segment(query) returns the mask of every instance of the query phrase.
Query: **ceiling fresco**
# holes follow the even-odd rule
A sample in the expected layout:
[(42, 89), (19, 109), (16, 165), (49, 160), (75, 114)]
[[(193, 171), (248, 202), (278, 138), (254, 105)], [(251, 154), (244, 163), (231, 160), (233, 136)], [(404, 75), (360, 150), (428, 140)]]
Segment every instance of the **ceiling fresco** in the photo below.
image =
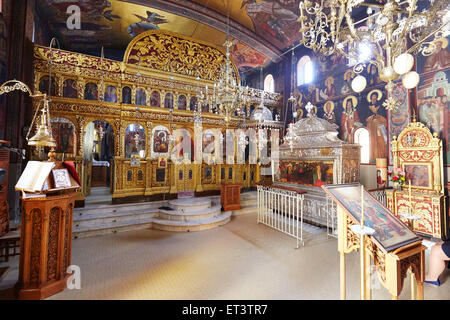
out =
[[(178, 33), (195, 39), (212, 43), (222, 48), (226, 38), (226, 33), (196, 20), (151, 7), (119, 0), (38, 0), (39, 15), (41, 16), (41, 21), (47, 21), (49, 31), (58, 37), (64, 49), (80, 52), (99, 52), (102, 47), (124, 51), (130, 41), (137, 35), (145, 31), (159, 29)], [(236, 37), (232, 32), (233, 46), (231, 50), (231, 57), (241, 71), (245, 71), (263, 65), (270, 60), (267, 56), (256, 50), (257, 46), (250, 46)], [(69, 30), (66, 23), (69, 16), (66, 12), (68, 7), (74, 4), (79, 5), (81, 13), (81, 30)], [(248, 4), (233, 0), (231, 9), (230, 19), (232, 14), (239, 18), (239, 22), (250, 28), (254, 28), (253, 22), (248, 16), (240, 15)], [(211, 1), (211, 8), (222, 10), (226, 13), (226, 0)], [(200, 4), (209, 5), (207, 0), (196, 0)]]
[[(299, 39), (299, 35), (300, 23), (296, 22), (300, 15), (299, 6), (300, 0), (230, 0), (230, 18), (267, 40), (281, 50), (289, 46), (295, 41)], [(192, 0), (222, 14), (227, 15), (227, 0)]]

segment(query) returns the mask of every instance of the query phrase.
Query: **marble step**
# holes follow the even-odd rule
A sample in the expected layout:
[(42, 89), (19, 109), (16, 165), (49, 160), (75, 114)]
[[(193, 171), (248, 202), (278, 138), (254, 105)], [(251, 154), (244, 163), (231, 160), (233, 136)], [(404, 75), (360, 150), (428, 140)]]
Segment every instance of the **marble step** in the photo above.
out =
[(90, 191), (90, 195), (109, 195), (111, 192), (109, 187), (91, 187)]
[(185, 212), (165, 210), (159, 210), (157, 217), (158, 219), (178, 221), (201, 221), (216, 217), (221, 214), (221, 204), (215, 204), (211, 207), (207, 208), (203, 208), (193, 211)]
[(94, 218), (90, 219), (78, 220), (74, 220), (73, 225), (73, 232), (78, 231), (84, 231), (90, 229), (96, 229), (108, 227), (120, 224), (139, 224), (142, 222), (151, 222), (151, 219), (156, 215), (157, 211), (152, 212), (145, 212), (133, 213), (117, 215), (101, 216)]
[(92, 206), (81, 208), (75, 208), (73, 211), (74, 221), (80, 219), (89, 219), (90, 217), (94, 218), (98, 216), (105, 215), (119, 215), (123, 213), (127, 214), (133, 212), (149, 212), (159, 208), (164, 205), (167, 205), (167, 201), (158, 201), (156, 202), (148, 202), (129, 204), (121, 204), (113, 205), (109, 204), (103, 205)]
[(229, 222), (231, 217), (231, 211), (224, 212), (213, 218), (207, 219), (200, 221), (177, 221), (153, 218), (152, 228), (155, 229), (164, 231), (181, 232), (199, 231), (211, 229), (225, 224)]
[[(88, 204), (83, 208), (78, 208), (74, 209), (73, 238), (79, 238), (147, 228), (152, 228), (169, 231), (178, 231), (183, 232), (204, 230), (213, 228), (227, 223), (230, 219), (231, 215), (235, 215), (256, 212), (256, 192), (246, 192), (241, 195), (241, 209), (231, 212), (220, 212), (220, 196), (216, 196), (200, 198), (196, 198), (204, 207), (208, 201), (208, 207), (199, 208), (192, 205), (190, 207), (191, 211), (186, 211), (181, 214), (175, 210), (162, 210), (158, 208), (164, 206), (169, 206), (169, 200), (162, 201), (112, 205), (108, 203)], [(186, 208), (186, 204), (193, 201), (192, 198), (179, 199), (182, 208)]]
[(112, 203), (112, 197), (105, 198), (104, 196), (100, 196), (102, 197), (97, 197), (93, 198), (89, 197), (85, 199), (85, 206), (100, 205), (108, 205)]
[(87, 228), (83, 230), (73, 231), (73, 239), (85, 238), (86, 237), (99, 236), (114, 233), (130, 231), (135, 230), (146, 229), (150, 229), (153, 223), (146, 221), (141, 223), (123, 223), (111, 225), (106, 225), (99, 228)]
[(183, 199), (185, 198), (181, 199), (171, 200), (168, 202), (168, 206), (174, 209), (174, 211), (178, 211), (187, 213), (192, 212), (198, 212), (202, 210), (205, 210), (211, 207), (211, 199), (207, 198), (189, 198)]

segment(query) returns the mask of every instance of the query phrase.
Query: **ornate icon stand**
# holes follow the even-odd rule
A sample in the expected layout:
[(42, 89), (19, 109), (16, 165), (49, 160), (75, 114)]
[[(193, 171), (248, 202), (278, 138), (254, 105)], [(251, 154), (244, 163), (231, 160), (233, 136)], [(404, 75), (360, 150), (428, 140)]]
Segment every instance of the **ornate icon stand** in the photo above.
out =
[[(360, 236), (360, 271), (361, 275), (360, 280), (360, 290), (361, 288), (360, 294), (361, 300), (371, 299), (367, 296), (366, 287), (366, 277), (371, 274), (369, 272), (367, 275), (366, 270), (370, 264), (370, 260), (366, 261), (365, 256), (366, 258), (365, 251), (365, 237), (375, 234), (375, 230), (371, 228), (366, 226), (362, 226), (361, 224), (351, 225), (350, 228), (352, 231)], [(365, 265), (367, 261), (367, 266)]]
[[(414, 215), (411, 209), (412, 208), (410, 208), (407, 213), (401, 213), (400, 216), (406, 218), (408, 221), (408, 225), (411, 230), (414, 230), (414, 221), (416, 220), (420, 220), (423, 218), (422, 217), (418, 215)], [(416, 282), (414, 273), (410, 270), (409, 271), (410, 275), (411, 287), (411, 298), (414, 300), (416, 297), (416, 291), (417, 293), (416, 286)]]

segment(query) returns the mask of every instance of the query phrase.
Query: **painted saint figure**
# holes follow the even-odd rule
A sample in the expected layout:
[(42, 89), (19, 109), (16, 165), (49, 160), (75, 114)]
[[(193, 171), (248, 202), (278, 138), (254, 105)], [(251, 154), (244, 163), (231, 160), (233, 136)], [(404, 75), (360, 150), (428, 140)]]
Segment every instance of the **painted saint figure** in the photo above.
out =
[(429, 55), (426, 59), (424, 66), (423, 72), (436, 71), (450, 66), (450, 52), (446, 49), (448, 45), (448, 41), (445, 37), (435, 40), (436, 48), (433, 54)]
[(439, 108), (436, 100), (429, 96), (421, 99), (421, 103), (419, 107), (419, 120), (426, 125), (434, 132), (439, 133), (440, 126), (439, 115)]
[(327, 101), (324, 105), (324, 117), (327, 121), (331, 123), (335, 123), (336, 121), (336, 119), (334, 111), (334, 102), (332, 101)]
[(331, 76), (325, 80), (325, 88), (324, 90), (320, 90), (320, 97), (325, 100), (329, 99), (333, 97), (337, 96), (337, 92), (336, 88), (334, 84), (334, 78)]
[(184, 95), (180, 95), (178, 98), (178, 109), (181, 110), (186, 110), (187, 102), (186, 96)]
[(381, 105), (380, 102), (382, 98), (382, 92), (379, 90), (372, 90), (367, 96), (369, 104), (369, 108), (373, 114), (366, 118), (367, 128), (369, 132), (370, 142), (370, 159), (383, 158), (387, 158), (387, 143), (388, 139), (387, 134), (387, 119), (377, 113)]
[(144, 89), (140, 88), (136, 90), (135, 99), (135, 104), (137, 105), (141, 105), (145, 106), (146, 104), (146, 93)]
[(154, 91), (151, 93), (150, 100), (150, 105), (153, 107), (160, 107), (160, 93), (158, 91)]
[(368, 72), (367, 81), (368, 86), (372, 86), (380, 82), (380, 81), (377, 68), (376, 65), (370, 63), (367, 69)]
[(113, 86), (107, 86), (105, 96), (105, 101), (108, 102), (116, 103), (117, 101), (117, 92), (115, 87)]
[(131, 104), (131, 88), (130, 88), (126, 86), (122, 88), (122, 103), (129, 104)]
[(168, 151), (168, 138), (169, 132), (164, 130), (156, 130), (154, 133), (153, 148), (153, 152), (158, 153), (167, 153)]
[(98, 94), (97, 85), (94, 83), (87, 83), (85, 86), (85, 90), (84, 99), (89, 100), (98, 100)]
[(351, 92), (352, 91), (351, 87), (351, 83), (354, 77), (356, 76), (353, 70), (347, 70), (344, 74), (344, 83), (341, 89), (341, 94), (344, 95), (345, 95)]
[(63, 97), (71, 98), (75, 98), (74, 99), (78, 97), (78, 93), (76, 85), (76, 81), (71, 79), (68, 79), (64, 81), (63, 90)]
[(360, 121), (357, 111), (356, 112), (357, 98), (354, 96), (349, 96), (343, 100), (343, 106), (344, 110), (341, 119), (341, 124), (342, 140), (353, 143), (353, 135), (357, 128), (362, 127), (362, 123)]

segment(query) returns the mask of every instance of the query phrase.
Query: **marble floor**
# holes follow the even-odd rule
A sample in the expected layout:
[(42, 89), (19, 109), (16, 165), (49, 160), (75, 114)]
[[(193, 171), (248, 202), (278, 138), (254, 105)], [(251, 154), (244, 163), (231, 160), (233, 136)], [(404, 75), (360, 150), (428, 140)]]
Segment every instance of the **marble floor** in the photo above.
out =
[[(81, 268), (81, 289), (66, 290), (48, 299), (245, 299), (339, 299), (339, 259), (336, 239), (327, 237), (325, 232), (312, 228), (304, 247), (295, 250), (296, 241), (289, 237), (256, 222), (256, 213), (234, 216), (230, 223), (215, 229), (197, 232), (175, 233), (153, 230), (140, 230), (73, 240), (72, 263)], [(359, 299), (359, 255), (355, 253), (347, 257), (347, 289), (348, 299)], [(450, 299), (450, 271), (446, 271), (440, 278), (445, 283), (440, 287), (425, 284), (424, 299)], [(13, 286), (17, 278), (18, 266), (18, 257), (14, 257), (9, 264), (11, 268), (4, 280), (0, 282), (0, 298), (10, 298)], [(373, 299), (391, 299), (387, 291), (374, 279), (372, 293)], [(407, 278), (399, 299), (410, 299), (409, 278)]]

